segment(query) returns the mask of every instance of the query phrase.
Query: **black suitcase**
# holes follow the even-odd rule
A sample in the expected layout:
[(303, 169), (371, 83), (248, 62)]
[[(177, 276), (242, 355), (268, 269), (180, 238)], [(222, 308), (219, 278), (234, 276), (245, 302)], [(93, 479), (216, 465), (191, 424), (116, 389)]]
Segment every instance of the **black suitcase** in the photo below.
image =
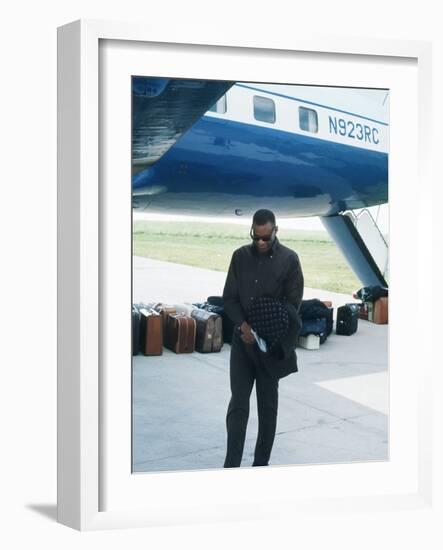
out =
[(358, 326), (359, 308), (359, 304), (346, 304), (337, 309), (336, 334), (339, 335), (350, 335), (354, 334), (357, 330)]
[(140, 351), (140, 313), (137, 307), (133, 305), (132, 310), (132, 355), (138, 355)]
[(326, 314), (326, 336), (328, 336), (332, 333), (333, 327), (333, 316), (334, 308), (332, 307), (328, 307)]

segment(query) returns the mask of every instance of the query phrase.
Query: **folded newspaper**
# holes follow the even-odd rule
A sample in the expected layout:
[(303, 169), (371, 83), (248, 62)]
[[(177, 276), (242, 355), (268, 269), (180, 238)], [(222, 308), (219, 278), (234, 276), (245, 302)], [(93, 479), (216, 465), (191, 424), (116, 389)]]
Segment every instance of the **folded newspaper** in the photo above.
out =
[(261, 351), (266, 352), (267, 350), (267, 346), (265, 340), (258, 336), (258, 334), (252, 329), (251, 328), (251, 332), (255, 338), (259, 347)]

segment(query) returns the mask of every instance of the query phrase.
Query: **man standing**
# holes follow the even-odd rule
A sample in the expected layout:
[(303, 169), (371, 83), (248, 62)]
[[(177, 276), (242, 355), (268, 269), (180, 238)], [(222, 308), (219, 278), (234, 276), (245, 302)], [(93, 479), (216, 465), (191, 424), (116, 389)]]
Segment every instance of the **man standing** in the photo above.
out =
[[(242, 459), (248, 419), (250, 396), (255, 380), (259, 423), (253, 466), (267, 466), (275, 437), (277, 417), (279, 379), (298, 370), (295, 349), (298, 334), (301, 324), (298, 312), (302, 298), (304, 282), (300, 263), (296, 253), (279, 242), (276, 236), (278, 230), (273, 212), (262, 208), (254, 213), (250, 235), (253, 243), (235, 250), (232, 257), (223, 293), (225, 311), (236, 325), (231, 343), (230, 370), (231, 397), (226, 417), (227, 433), (227, 451), (224, 467), (239, 467)], [(283, 304), (289, 320), (289, 328), (278, 343), (276, 354), (259, 347), (252, 331), (250, 315), (252, 305), (264, 299)]]

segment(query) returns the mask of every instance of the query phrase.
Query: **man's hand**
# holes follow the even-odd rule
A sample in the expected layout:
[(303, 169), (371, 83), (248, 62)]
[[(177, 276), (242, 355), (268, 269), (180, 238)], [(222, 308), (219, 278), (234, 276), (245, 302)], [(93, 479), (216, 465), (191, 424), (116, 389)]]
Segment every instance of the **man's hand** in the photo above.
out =
[(245, 343), (249, 344), (253, 344), (255, 340), (254, 336), (251, 332), (251, 326), (245, 321), (241, 324), (240, 328), (241, 332), (241, 338)]

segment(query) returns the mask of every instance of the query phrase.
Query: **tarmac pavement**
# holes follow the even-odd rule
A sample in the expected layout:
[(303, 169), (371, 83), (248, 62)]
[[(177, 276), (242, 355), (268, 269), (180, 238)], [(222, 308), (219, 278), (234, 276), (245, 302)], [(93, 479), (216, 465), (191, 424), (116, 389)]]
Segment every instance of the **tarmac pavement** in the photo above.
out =
[[(280, 380), (279, 409), (276, 436), (270, 465), (317, 464), (388, 460), (389, 456), (388, 441), (388, 326), (359, 320), (358, 332), (351, 336), (338, 336), (333, 332), (319, 350), (297, 349), (299, 372)], [(225, 344), (219, 353), (203, 354), (197, 352), (178, 355), (167, 349), (158, 357), (134, 356), (133, 362), (133, 473), (221, 468), (223, 464), (226, 450), (225, 416), (230, 396), (229, 381), (229, 344)], [(133, 257), (133, 301), (178, 304), (204, 301), (210, 295), (221, 295), (226, 273), (143, 258)], [(256, 397), (254, 389), (251, 395), (250, 415), (242, 465), (251, 467), (257, 431)], [(330, 299), (335, 309), (344, 303), (356, 301), (350, 296), (321, 290), (305, 288), (304, 298)]]

